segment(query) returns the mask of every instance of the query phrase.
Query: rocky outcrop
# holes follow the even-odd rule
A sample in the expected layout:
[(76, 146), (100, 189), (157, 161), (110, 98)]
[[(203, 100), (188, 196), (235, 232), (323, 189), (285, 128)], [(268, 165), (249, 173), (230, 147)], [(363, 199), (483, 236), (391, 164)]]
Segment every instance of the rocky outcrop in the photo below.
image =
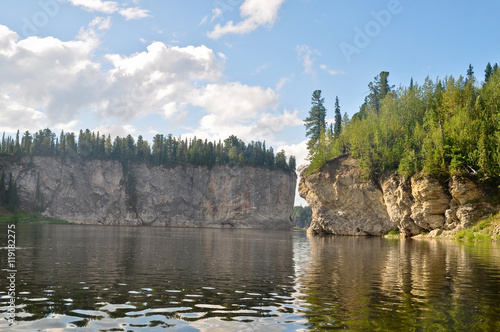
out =
[(299, 186), (299, 193), (308, 203), (311, 207), (313, 212), (313, 220), (308, 231), (316, 234), (361, 235), (382, 235), (394, 228), (384, 204), (384, 197), (382, 192), (374, 183), (361, 180), (361, 171), (357, 164), (357, 160), (348, 158), (338, 158), (326, 164), (321, 171), (307, 177), (302, 176)]
[(414, 177), (406, 179), (395, 174), (383, 176), (377, 181), (366, 181), (361, 178), (361, 171), (356, 160), (345, 155), (330, 161), (318, 172), (306, 177), (306, 170), (302, 173), (298, 193), (306, 200), (313, 210), (313, 219), (308, 232), (315, 234), (365, 235), (383, 235), (392, 230), (399, 230), (406, 236), (417, 235), (424, 231), (448, 231), (455, 232), (474, 223), (499, 209), (483, 199), (487, 194), (469, 178), (454, 177), (444, 184), (429, 176)]
[(46, 216), (84, 224), (171, 226), (190, 227), (221, 227), (279, 229), (288, 229), (292, 226), (289, 217), (293, 207), (296, 179), (295, 173), (254, 167), (241, 167), (215, 166), (211, 168), (200, 166), (179, 166), (172, 168), (154, 167), (143, 164), (132, 164), (125, 168), (119, 162), (98, 160), (79, 162), (63, 162), (55, 158), (43, 157), (35, 157), (32, 161), (28, 159), (15, 163), (0, 159), (0, 168), (7, 174), (12, 173), (17, 184), (21, 202), (21, 207), (33, 210), (40, 209)]

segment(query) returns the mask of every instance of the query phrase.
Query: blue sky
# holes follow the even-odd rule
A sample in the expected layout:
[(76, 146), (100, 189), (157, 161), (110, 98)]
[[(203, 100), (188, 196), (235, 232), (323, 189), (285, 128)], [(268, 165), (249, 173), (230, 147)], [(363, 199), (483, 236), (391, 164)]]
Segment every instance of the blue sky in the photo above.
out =
[(342, 112), (352, 116), (359, 108), (367, 92), (367, 85), (381, 71), (390, 71), (390, 84), (408, 86), (411, 76), (418, 84), (429, 78), (465, 75), (469, 62), (474, 66), (476, 77), (482, 81), (486, 64), (500, 62), (500, 45), (498, 41), (500, 1), (359, 0), (137, 0), (122, 1), (88, 0), (1, 0), (0, 5), (0, 130), (8, 133), (49, 127), (55, 130), (76, 131), (87, 128), (105, 134), (143, 136), (149, 140), (157, 133), (218, 139), (234, 134), (247, 141), (264, 140), (276, 150), (284, 149), (297, 157), (300, 165), (306, 156), (303, 120), (307, 115), (313, 90), (322, 89), (331, 120), (335, 96), (339, 97)]

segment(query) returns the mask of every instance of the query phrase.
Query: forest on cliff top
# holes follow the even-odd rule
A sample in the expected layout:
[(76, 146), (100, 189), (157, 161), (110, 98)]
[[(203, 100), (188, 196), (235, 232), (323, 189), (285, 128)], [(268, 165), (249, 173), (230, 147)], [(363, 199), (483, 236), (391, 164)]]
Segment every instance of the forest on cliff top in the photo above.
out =
[(364, 175), (368, 178), (376, 178), (383, 173), (394, 172), (404, 176), (410, 176), (421, 172), (435, 176), (467, 175), (476, 177), (481, 181), (498, 181), (500, 177), (500, 71), (496, 63), (493, 67), (489, 62), (484, 72), (484, 81), (479, 81), (474, 74), (473, 66), (469, 66), (466, 76), (457, 78), (450, 76), (432, 81), (428, 77), (422, 85), (414, 84), (412, 79), (408, 87), (395, 88), (388, 83), (389, 72), (382, 72), (368, 85), (369, 93), (359, 110), (350, 120), (346, 113), (342, 118), (338, 96), (335, 105), (335, 122), (329, 126), (325, 121), (326, 111), (320, 89), (313, 92), (311, 109), (305, 123), (309, 139), (308, 144), (310, 162), (309, 173), (317, 171), (329, 160), (341, 155), (346, 154), (358, 159)]
[(246, 166), (252, 166), (283, 170), (293, 172), (296, 166), (296, 160), (294, 156), (287, 158), (283, 150), (275, 154), (272, 147), (266, 148), (265, 142), (252, 142), (247, 144), (240, 139), (233, 135), (222, 141), (211, 141), (194, 138), (190, 139), (175, 138), (171, 135), (164, 135), (158, 134), (154, 136), (152, 145), (140, 135), (137, 139), (129, 135), (125, 137), (117, 137), (113, 140), (108, 136), (82, 129), (77, 137), (74, 132), (64, 133), (64, 131), (58, 136), (48, 128), (31, 134), (28, 130), (21, 136), (18, 130), (15, 138), (3, 135), (0, 145), (0, 156), (11, 156), (19, 159), (25, 156), (48, 156), (77, 161), (86, 160), (116, 160), (123, 163), (134, 162), (139, 163), (144, 162), (152, 165), (170, 167), (178, 165), (201, 165), (211, 167), (215, 165)]

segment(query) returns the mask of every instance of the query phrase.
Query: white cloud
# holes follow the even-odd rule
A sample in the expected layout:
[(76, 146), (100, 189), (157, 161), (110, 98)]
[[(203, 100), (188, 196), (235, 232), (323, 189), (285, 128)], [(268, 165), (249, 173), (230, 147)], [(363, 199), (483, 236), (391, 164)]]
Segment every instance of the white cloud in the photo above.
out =
[(223, 13), (221, 8), (216, 8), (212, 9), (212, 15), (211, 20), (210, 22), (212, 23), (217, 19), (222, 16)]
[(102, 125), (90, 131), (97, 133), (101, 136), (103, 135), (107, 137), (110, 135), (112, 140), (117, 136), (121, 137), (125, 137), (130, 134), (132, 136), (137, 132), (135, 127), (131, 125)]
[(315, 60), (313, 56), (316, 55), (320, 55), (320, 52), (316, 50), (311, 50), (311, 48), (307, 45), (297, 45), (296, 48), (298, 59), (302, 64), (304, 67), (304, 73), (306, 74), (315, 75), (315, 72), (313, 68), (314, 62)]
[(276, 90), (279, 91), (289, 82), (292, 80), (294, 75), (292, 73), (292, 75), (284, 77), (281, 78), (278, 82), (276, 86)]
[(301, 124), (297, 111), (278, 111), (279, 97), (274, 89), (224, 80), (223, 74), (226, 57), (205, 46), (170, 47), (160, 42), (151, 43), (144, 51), (129, 55), (107, 54), (97, 60), (93, 55), (100, 42), (101, 30), (109, 27), (109, 18), (96, 18), (86, 28), (82, 28), (75, 40), (64, 41), (51, 37), (30, 37), (20, 41), (17, 34), (6, 27), (0, 26), (0, 87), (0, 117), (10, 126), (2, 127), (6, 132), (25, 128), (31, 131), (41, 128), (59, 126), (67, 130), (77, 125), (81, 114), (87, 114), (108, 125), (97, 128), (101, 133), (120, 135), (134, 132), (135, 128), (124, 126), (133, 120), (146, 115), (157, 115), (174, 125), (183, 125), (190, 112), (196, 109), (203, 113), (200, 121), (191, 131), (201, 137), (225, 138), (234, 133), (246, 140), (264, 140), (271, 141), (288, 127)]
[[(271, 27), (275, 22), (277, 18), (278, 12), (285, 0), (245, 0), (240, 7), (240, 15), (244, 20), (236, 24), (232, 21), (227, 22), (224, 26), (217, 24), (212, 31), (208, 33), (209, 38), (218, 39), (226, 34), (247, 34), (262, 26), (266, 26)], [(220, 8), (217, 12), (213, 11), (212, 21), (223, 13)]]
[(71, 4), (75, 6), (79, 6), (88, 11), (95, 11), (104, 13), (109, 14), (115, 13), (119, 8), (118, 2), (113, 1), (91, 0), (68, 0)]
[(80, 7), (87, 11), (94, 12), (98, 12), (108, 14), (113, 14), (118, 13), (123, 16), (127, 20), (142, 19), (150, 16), (150, 12), (148, 10), (142, 9), (138, 7), (122, 7), (118, 2), (114, 1), (92, 0), (68, 0), (70, 4)]
[(124, 16), (126, 20), (135, 20), (144, 18), (149, 17), (151, 16), (149, 11), (144, 9), (141, 9), (137, 7), (132, 7), (128, 8), (120, 9), (119, 12), (122, 16)]
[(229, 82), (222, 84), (209, 84), (205, 87), (195, 92), (191, 102), (194, 106), (199, 106), (205, 109), (210, 113), (216, 114), (221, 122), (231, 122), (238, 120), (255, 118), (261, 110), (271, 107), (276, 107), (278, 102), (278, 97), (274, 91), (270, 88), (266, 89), (260, 87), (244, 85), (238, 82)]
[(320, 68), (325, 71), (329, 74), (333, 76), (341, 74), (345, 74), (344, 73), (343, 71), (338, 71), (330, 69), (327, 65), (323, 64), (319, 66), (321, 67)]
[(201, 21), (200, 20), (199, 26), (206, 24), (208, 20), (208, 16), (204, 16)]
[(80, 31), (77, 39), (72, 41), (64, 42), (52, 37), (41, 38), (37, 37), (30, 37), (19, 41), (17, 33), (7, 32), (8, 28), (1, 26), (0, 31), (5, 39), (0, 46), (0, 70), (2, 74), (0, 78), (0, 94), (8, 95), (10, 99), (7, 109), (13, 112), (17, 107), (26, 110), (45, 110), (46, 119), (51, 124), (70, 121), (84, 105), (88, 105), (89, 101), (97, 99), (97, 94), (102, 83), (102, 77), (99, 64), (90, 60), (94, 49), (99, 45), (98, 32), (94, 29), (99, 29), (107, 21), (95, 19), (87, 28)]
[(230, 121), (225, 121), (224, 117), (217, 114), (212, 113), (205, 116), (201, 119), (199, 126), (195, 130), (187, 136), (196, 136), (200, 138), (206, 138), (213, 140), (224, 139), (231, 135), (235, 135), (247, 142), (253, 141), (266, 141), (271, 144), (275, 144), (277, 136), (285, 131), (285, 127), (297, 125), (298, 122), (302, 123), (297, 116), (297, 112), (291, 113), (285, 110), (282, 114), (272, 114), (264, 112), (260, 112), (257, 117), (253, 119)]

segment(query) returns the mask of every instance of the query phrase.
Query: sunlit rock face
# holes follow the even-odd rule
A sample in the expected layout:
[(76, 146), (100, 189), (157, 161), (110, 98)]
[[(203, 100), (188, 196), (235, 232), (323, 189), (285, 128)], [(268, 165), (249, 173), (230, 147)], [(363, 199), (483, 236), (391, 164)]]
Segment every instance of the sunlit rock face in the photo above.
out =
[(200, 166), (179, 166), (171, 168), (149, 166), (145, 164), (131, 164), (125, 169), (118, 161), (102, 161), (98, 160), (75, 162), (46, 157), (34, 157), (31, 161), (27, 159), (20, 162), (0, 160), (0, 168), (7, 174), (12, 173), (17, 184), (21, 202), (21, 207), (33, 210), (40, 209), (46, 216), (83, 224), (175, 226), (186, 227), (221, 227), (279, 229), (291, 229), (290, 215), (293, 207), (296, 182), (297, 178), (294, 172), (253, 167), (215, 166), (211, 168)]
[(456, 231), (473, 224), (499, 208), (482, 199), (487, 195), (472, 179), (455, 177), (444, 183), (428, 176), (405, 178), (392, 174), (382, 176), (376, 181), (362, 179), (357, 160), (347, 156), (341, 156), (325, 164), (320, 171), (311, 175), (306, 175), (307, 169), (302, 172), (299, 187), (299, 194), (306, 200), (313, 210), (313, 219), (308, 232), (315, 234), (363, 235), (383, 235), (392, 230), (400, 230), (405, 237), (419, 234), (423, 231), (443, 230)]
[(385, 206), (383, 192), (375, 183), (361, 180), (361, 170), (357, 164), (357, 160), (349, 157), (341, 157), (327, 163), (321, 171), (306, 177), (302, 175), (299, 187), (299, 194), (306, 200), (313, 210), (313, 219), (309, 229), (310, 233), (320, 234), (355, 235), (383, 235), (395, 228)]

